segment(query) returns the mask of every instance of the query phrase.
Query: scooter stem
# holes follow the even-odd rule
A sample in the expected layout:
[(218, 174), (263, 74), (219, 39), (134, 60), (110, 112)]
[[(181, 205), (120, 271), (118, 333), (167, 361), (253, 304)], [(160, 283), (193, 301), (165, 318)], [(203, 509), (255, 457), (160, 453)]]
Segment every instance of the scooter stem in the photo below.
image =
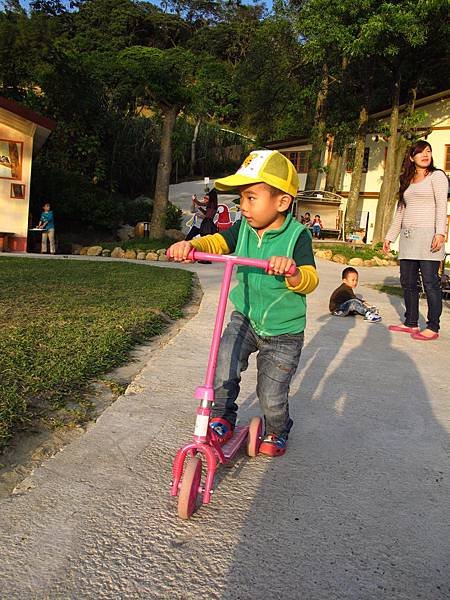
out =
[(214, 383), (214, 377), (217, 361), (218, 353), (228, 299), (228, 295), (230, 286), (234, 263), (230, 261), (225, 263), (224, 274), (220, 291), (219, 301), (216, 315), (216, 319), (212, 339), (208, 364), (207, 369), (205, 383), (205, 388), (212, 388)]

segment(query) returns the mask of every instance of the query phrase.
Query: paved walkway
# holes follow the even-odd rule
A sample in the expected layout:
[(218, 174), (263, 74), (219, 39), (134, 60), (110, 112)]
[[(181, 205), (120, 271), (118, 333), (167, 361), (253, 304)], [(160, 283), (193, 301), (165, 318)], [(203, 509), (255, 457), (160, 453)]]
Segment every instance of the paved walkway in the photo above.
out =
[[(174, 451), (192, 434), (196, 403), (191, 394), (203, 377), (221, 273), (219, 265), (195, 265), (205, 293), (198, 314), (153, 357), (124, 395), (106, 411), (88, 432), (38, 469), (24, 487), (29, 490), (2, 502), (0, 513), (0, 599), (121, 599), (290, 600), (449, 599), (449, 469), (448, 465), (450, 320), (448, 308), (443, 319), (443, 333), (439, 342), (417, 343), (404, 334), (391, 335), (385, 325), (398, 320), (402, 301), (361, 286), (360, 290), (382, 310), (383, 324), (370, 324), (359, 318), (336, 319), (326, 314), (329, 294), (339, 281), (340, 265), (319, 261), (321, 284), (310, 300), (306, 346), (292, 388), (292, 412), (295, 424), (286, 455), (276, 459), (239, 457), (231, 467), (221, 469), (212, 503), (202, 509), (187, 523), (176, 517), (176, 502), (168, 495)], [(256, 413), (254, 361), (246, 374), (242, 392), (242, 420)], [(397, 278), (396, 268), (360, 269), (362, 282)]]

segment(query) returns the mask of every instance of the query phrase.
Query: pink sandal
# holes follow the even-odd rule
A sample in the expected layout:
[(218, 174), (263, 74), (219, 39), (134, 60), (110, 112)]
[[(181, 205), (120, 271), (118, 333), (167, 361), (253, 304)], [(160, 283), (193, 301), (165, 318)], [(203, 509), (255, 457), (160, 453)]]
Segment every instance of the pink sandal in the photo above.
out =
[(419, 333), (420, 331), (419, 327), (410, 327), (403, 324), (399, 324), (401, 325), (391, 325), (388, 327), (389, 331), (396, 332), (402, 332), (412, 334)]
[(439, 334), (436, 332), (431, 336), (426, 336), (421, 333), (422, 332), (416, 332), (418, 333), (413, 333), (411, 334), (411, 338), (421, 341), (428, 341), (435, 340), (439, 338)]

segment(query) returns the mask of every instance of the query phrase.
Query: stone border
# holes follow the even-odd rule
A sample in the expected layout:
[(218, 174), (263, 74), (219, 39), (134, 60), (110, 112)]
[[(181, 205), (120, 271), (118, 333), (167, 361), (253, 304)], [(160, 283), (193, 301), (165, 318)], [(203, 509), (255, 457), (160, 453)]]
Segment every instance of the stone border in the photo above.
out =
[(333, 254), (332, 250), (328, 249), (314, 249), (313, 251), (316, 258), (320, 258), (341, 264), (347, 264), (351, 266), (363, 266), (367, 267), (378, 266), (398, 266), (397, 261), (392, 254), (383, 255), (387, 258), (382, 258), (375, 256), (371, 259), (363, 259), (359, 257), (355, 257), (348, 259), (343, 254), (337, 253)]

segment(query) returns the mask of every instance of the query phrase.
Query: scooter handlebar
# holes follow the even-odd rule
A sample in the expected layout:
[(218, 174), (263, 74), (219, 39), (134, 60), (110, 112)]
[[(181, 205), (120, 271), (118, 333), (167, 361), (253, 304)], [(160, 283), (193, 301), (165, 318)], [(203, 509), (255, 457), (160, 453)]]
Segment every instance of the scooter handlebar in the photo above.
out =
[[(231, 255), (222, 255), (206, 253), (198, 251), (192, 248), (188, 255), (188, 260), (195, 261), (203, 260), (213, 262), (220, 262), (224, 263), (231, 262), (234, 264), (260, 268), (268, 272), (270, 268), (270, 264), (268, 260), (250, 258)], [(295, 263), (290, 268), (286, 275), (291, 276), (295, 274), (297, 270)], [(168, 255), (170, 259), (170, 254), (168, 254)]]

